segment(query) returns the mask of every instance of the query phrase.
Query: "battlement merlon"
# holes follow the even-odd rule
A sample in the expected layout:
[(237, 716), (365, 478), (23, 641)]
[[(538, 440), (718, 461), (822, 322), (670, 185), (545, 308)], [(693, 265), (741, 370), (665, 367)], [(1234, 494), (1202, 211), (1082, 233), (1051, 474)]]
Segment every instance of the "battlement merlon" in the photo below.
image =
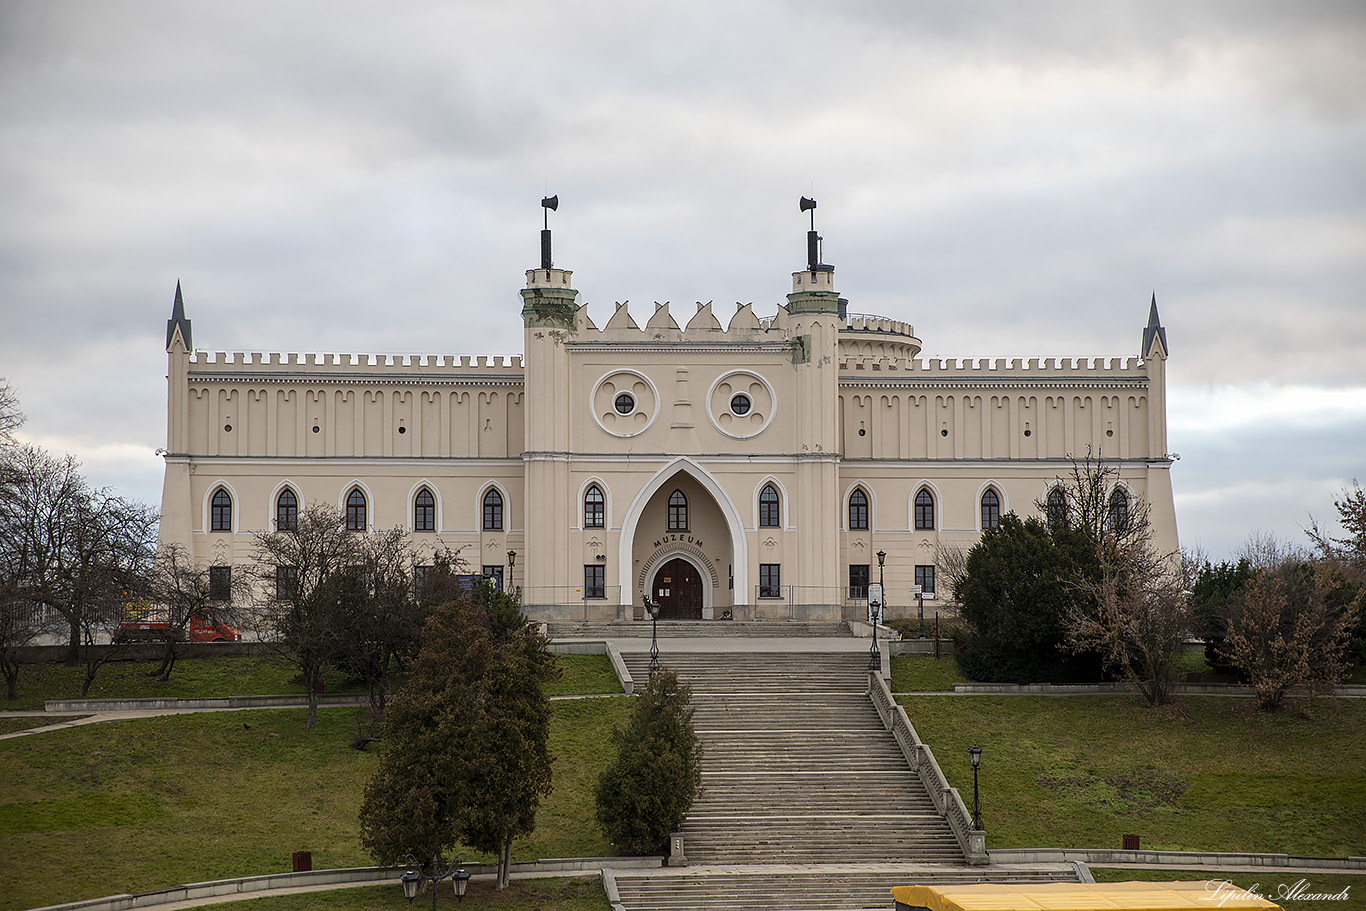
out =
[(922, 360), (842, 351), (840, 365), (841, 383), (869, 380), (875, 377), (882, 381), (899, 380), (910, 384), (985, 385), (1020, 386), (1034, 384), (1111, 384), (1146, 387), (1154, 380), (1150, 362), (1137, 358), (1113, 358), (947, 359)]
[(500, 356), (408, 355), (325, 353), (202, 352), (193, 353), (186, 363), (186, 379), (193, 381), (213, 380), (310, 381), (321, 383), (354, 383), (457, 380), (472, 381), (519, 381), (525, 372), (521, 355)]

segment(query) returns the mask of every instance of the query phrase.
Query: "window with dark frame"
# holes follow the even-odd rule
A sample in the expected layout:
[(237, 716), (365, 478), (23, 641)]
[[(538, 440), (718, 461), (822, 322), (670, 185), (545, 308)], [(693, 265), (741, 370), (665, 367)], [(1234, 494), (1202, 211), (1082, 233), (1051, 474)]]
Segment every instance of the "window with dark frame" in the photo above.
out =
[(596, 485), (591, 485), (585, 493), (584, 498), (584, 528), (605, 528), (605, 498), (600, 488)]
[(428, 488), (422, 488), (415, 497), (414, 506), (414, 521), (413, 526), (415, 532), (430, 532), (435, 531), (435, 497)]
[(981, 526), (983, 530), (998, 527), (1000, 519), (1000, 502), (999, 497), (993, 489), (987, 489), (981, 499)]
[(275, 600), (280, 601), (288, 601), (294, 599), (297, 583), (297, 568), (292, 566), (276, 565), (275, 570)]
[(497, 591), (503, 591), (504, 565), (483, 565), (482, 570), (482, 575), (493, 580)]
[(605, 566), (598, 564), (585, 564), (584, 569), (584, 598), (601, 599), (606, 598), (605, 573)]
[(688, 531), (688, 506), (687, 499), (681, 490), (675, 490), (670, 496), (668, 502), (667, 529), (671, 531)]
[(759, 499), (759, 527), (776, 528), (780, 526), (780, 500), (778, 492), (772, 484), (767, 484), (761, 492)]
[(932, 565), (917, 565), (914, 569), (914, 584), (920, 587), (922, 594), (926, 596), (933, 595), (935, 591), (935, 567)]
[(860, 488), (856, 488), (850, 495), (848, 511), (849, 530), (867, 530), (869, 526), (868, 499), (864, 491)]
[(228, 601), (231, 596), (231, 566), (210, 566), (209, 571), (209, 599), (215, 601)]
[(414, 595), (419, 598), (423, 597), (423, 589), (432, 570), (432, 565), (415, 565), (413, 568), (413, 583)]
[(211, 531), (216, 532), (232, 532), (232, 499), (225, 489), (219, 487), (213, 496), (211, 503)]
[(1059, 487), (1054, 487), (1048, 494), (1046, 502), (1046, 515), (1048, 523), (1052, 526), (1061, 526), (1067, 523), (1067, 504), (1065, 492)]
[(1108, 526), (1110, 531), (1114, 533), (1122, 533), (1127, 527), (1129, 520), (1129, 503), (1128, 498), (1122, 490), (1117, 489), (1112, 492), (1108, 502)]
[(367, 527), (367, 504), (365, 496), (359, 488), (354, 488), (347, 497), (346, 506), (346, 528), (348, 531), (365, 532)]
[(848, 597), (852, 599), (864, 599), (868, 597), (868, 588), (870, 577), (870, 564), (849, 564), (849, 584)]
[(931, 530), (935, 529), (934, 512), (934, 498), (928, 489), (923, 488), (917, 493), (914, 503), (914, 521), (916, 530)]
[(283, 489), (277, 498), (276, 509), (276, 531), (296, 531), (298, 522), (298, 501), (296, 496), (290, 488)]
[(759, 598), (781, 598), (781, 579), (780, 564), (759, 564)]
[(503, 530), (503, 499), (500, 493), (495, 489), (489, 489), (483, 499), (483, 530)]

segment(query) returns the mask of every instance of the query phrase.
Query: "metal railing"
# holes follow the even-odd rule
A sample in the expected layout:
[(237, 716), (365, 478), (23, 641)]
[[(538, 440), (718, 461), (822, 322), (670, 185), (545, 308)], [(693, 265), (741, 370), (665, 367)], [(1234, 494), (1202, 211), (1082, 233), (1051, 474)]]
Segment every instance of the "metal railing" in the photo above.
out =
[(934, 802), (937, 812), (946, 819), (968, 862), (972, 864), (987, 863), (984, 832), (973, 828), (971, 817), (958, 791), (949, 785), (929, 746), (921, 741), (903, 708), (896, 704), (884, 679), (877, 673), (869, 673), (869, 695), (886, 729), (893, 734), (905, 758), (915, 771)]

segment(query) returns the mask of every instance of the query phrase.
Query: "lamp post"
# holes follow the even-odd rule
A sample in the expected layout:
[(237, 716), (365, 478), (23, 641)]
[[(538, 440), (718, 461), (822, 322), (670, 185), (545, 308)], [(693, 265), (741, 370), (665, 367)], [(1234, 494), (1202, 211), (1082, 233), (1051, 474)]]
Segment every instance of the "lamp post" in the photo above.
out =
[(439, 872), (439, 858), (434, 853), (430, 867), (430, 873), (424, 872), (423, 866), (409, 853), (405, 858), (408, 870), (400, 877), (405, 896), (411, 904), (424, 882), (431, 882), (432, 902), (433, 911), (436, 909), (436, 884), (443, 879), (451, 879), (458, 902), (462, 902), (471, 875), (463, 868), (463, 854), (453, 860), (444, 872)]
[(919, 585), (914, 586), (918, 602), (919, 624), (919, 639), (925, 639), (925, 633), (923, 603), (923, 587)]
[(869, 670), (879, 671), (881, 667), (881, 657), (877, 642), (877, 628), (880, 621), (885, 604), (884, 568), (886, 555), (885, 551), (880, 550), (876, 553), (879, 569), (879, 581), (875, 596), (876, 600), (870, 598), (870, 610), (873, 629), (872, 644), (870, 648)]
[(650, 654), (651, 658), (650, 669), (652, 674), (659, 669), (659, 651), (657, 641), (657, 623), (660, 610), (660, 602), (652, 600), (649, 596), (642, 593), (644, 605), (652, 620), (652, 641)]
[(513, 587), (513, 569), (515, 565), (516, 554), (515, 550), (510, 549), (507, 551), (508, 563), (508, 576), (507, 583), (504, 590), (510, 593)]
[(974, 795), (972, 824), (975, 830), (981, 830), (978, 778), (978, 771), (981, 759), (982, 749), (975, 745), (968, 750), (974, 774)]

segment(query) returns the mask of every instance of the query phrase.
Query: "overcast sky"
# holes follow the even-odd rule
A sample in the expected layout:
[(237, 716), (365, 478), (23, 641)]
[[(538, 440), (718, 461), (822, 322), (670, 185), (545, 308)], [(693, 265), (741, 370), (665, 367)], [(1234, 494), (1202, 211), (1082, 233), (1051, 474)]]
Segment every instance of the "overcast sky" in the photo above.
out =
[(1255, 529), (1298, 541), (1310, 515), (1330, 519), (1334, 494), (1366, 468), (1366, 3), (1340, 2), (718, 2), (90, 2), (7, 0), (0, 4), (0, 371), (22, 396), (26, 438), (79, 457), (92, 480), (158, 503), (165, 435), (165, 324), (180, 279), (198, 349), (448, 354), (520, 353), (523, 270), (539, 265), (540, 196), (559, 194), (554, 251), (601, 326), (616, 300), (671, 301), (679, 313), (710, 299), (723, 322), (737, 300), (772, 314), (806, 257), (799, 195), (815, 195), (826, 257), (851, 308), (913, 322), (927, 357), (1135, 357), (1154, 291), (1169, 340), (1169, 439), (1181, 542), (1226, 557)]

